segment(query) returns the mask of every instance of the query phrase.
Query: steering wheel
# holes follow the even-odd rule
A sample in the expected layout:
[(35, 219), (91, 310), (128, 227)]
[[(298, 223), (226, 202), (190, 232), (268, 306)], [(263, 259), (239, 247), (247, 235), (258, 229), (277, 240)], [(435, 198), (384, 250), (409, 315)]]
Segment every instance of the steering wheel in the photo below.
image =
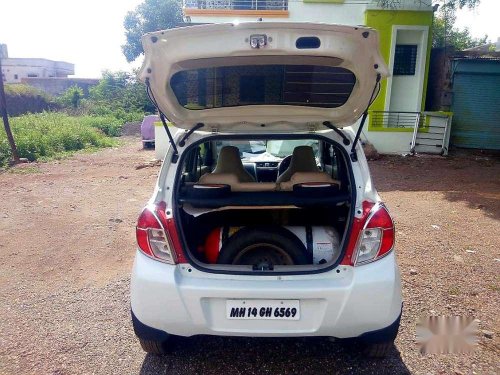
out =
[(288, 155), (279, 163), (278, 168), (278, 177), (286, 171), (290, 165), (292, 157), (292, 155)]

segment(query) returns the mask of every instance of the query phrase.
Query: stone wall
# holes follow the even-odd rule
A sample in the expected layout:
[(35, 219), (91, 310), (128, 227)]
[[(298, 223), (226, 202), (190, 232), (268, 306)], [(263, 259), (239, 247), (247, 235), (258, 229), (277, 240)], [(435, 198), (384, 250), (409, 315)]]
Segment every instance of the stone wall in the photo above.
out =
[(7, 109), (9, 116), (19, 116), (28, 113), (37, 113), (45, 111), (53, 110), (57, 110), (58, 108), (57, 104), (49, 100), (45, 97), (41, 95), (12, 95), (6, 94), (6, 101)]
[(85, 96), (88, 96), (90, 88), (97, 85), (99, 83), (99, 79), (73, 78), (23, 78), (21, 82), (37, 88), (53, 96), (56, 96), (61, 94), (69, 88), (75, 85), (79, 86), (83, 91)]

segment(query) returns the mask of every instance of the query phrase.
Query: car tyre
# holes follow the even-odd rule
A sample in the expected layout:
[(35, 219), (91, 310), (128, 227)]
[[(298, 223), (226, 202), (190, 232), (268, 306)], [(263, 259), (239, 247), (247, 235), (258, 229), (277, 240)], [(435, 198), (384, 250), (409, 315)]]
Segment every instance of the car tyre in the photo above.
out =
[(304, 246), (297, 236), (288, 230), (282, 227), (264, 228), (257, 228), (247, 227), (241, 229), (228, 239), (226, 243), (221, 248), (217, 263), (222, 264), (242, 264), (238, 262), (235, 262), (242, 253), (256, 244), (260, 244), (266, 246), (277, 249), (287, 256), (292, 264), (301, 265), (310, 263), (313, 254), (308, 254)]
[(394, 341), (388, 341), (386, 342), (374, 343), (366, 344), (365, 349), (365, 354), (370, 358), (383, 358), (387, 356), (393, 347), (394, 345)]
[(171, 338), (168, 339), (163, 341), (144, 340), (139, 338), (139, 341), (142, 348), (147, 353), (160, 356), (168, 354), (171, 350)]

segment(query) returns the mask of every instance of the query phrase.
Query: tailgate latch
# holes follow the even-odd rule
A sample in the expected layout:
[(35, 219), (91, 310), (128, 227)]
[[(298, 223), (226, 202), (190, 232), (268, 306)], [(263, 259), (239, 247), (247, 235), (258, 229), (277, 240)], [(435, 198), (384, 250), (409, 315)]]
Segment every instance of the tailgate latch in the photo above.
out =
[(267, 35), (263, 34), (253, 34), (252, 36), (251, 34), (249, 40), (251, 48), (256, 49), (263, 48), (266, 44), (267, 46)]

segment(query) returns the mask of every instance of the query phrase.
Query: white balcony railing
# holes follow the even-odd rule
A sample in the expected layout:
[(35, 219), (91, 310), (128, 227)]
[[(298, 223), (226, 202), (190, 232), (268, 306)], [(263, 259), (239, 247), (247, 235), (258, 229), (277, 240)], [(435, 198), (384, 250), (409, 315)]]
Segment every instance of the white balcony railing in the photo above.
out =
[(420, 112), (412, 112), (390, 111), (370, 111), (370, 122), (371, 126), (375, 127), (392, 128), (405, 128), (412, 129), (414, 128), (417, 123), (421, 128), (422, 124), (423, 117)]
[(288, 10), (288, 0), (184, 0), (184, 8), (189, 9), (217, 9), (240, 10)]

